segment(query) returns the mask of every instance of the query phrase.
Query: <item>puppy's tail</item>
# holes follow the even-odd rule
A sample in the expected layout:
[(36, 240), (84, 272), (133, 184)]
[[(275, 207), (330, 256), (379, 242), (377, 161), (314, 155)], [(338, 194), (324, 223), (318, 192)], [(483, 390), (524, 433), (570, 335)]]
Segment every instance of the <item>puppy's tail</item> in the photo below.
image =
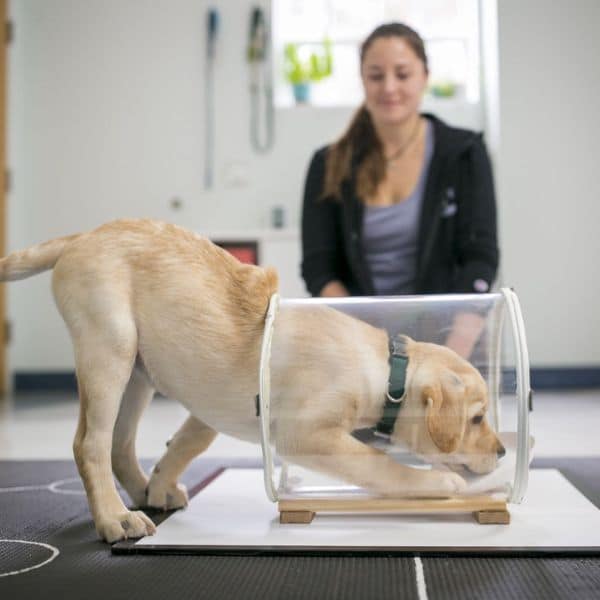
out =
[(5, 257), (0, 259), (0, 281), (10, 281), (23, 279), (44, 271), (52, 269), (60, 257), (67, 245), (80, 236), (80, 234), (76, 234), (45, 242), (31, 247), (24, 250), (12, 253)]

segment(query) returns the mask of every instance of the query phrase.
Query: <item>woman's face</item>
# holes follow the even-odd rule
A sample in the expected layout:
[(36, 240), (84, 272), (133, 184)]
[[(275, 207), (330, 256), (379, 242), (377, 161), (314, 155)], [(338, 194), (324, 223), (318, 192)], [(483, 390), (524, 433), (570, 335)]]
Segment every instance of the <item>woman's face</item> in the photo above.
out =
[(423, 63), (412, 48), (403, 38), (396, 36), (376, 38), (364, 54), (361, 70), (361, 76), (365, 93), (365, 105), (375, 123), (386, 124), (400, 123), (419, 112), (420, 105), (427, 83), (427, 74)]

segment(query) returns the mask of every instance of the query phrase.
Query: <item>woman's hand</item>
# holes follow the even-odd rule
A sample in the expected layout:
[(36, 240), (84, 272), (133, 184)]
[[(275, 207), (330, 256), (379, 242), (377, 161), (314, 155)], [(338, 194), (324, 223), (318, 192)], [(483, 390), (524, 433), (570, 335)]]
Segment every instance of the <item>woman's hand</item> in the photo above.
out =
[(329, 282), (321, 289), (320, 293), (320, 297), (346, 297), (350, 295), (347, 289), (339, 280), (334, 280)]
[(462, 357), (468, 360), (483, 330), (485, 321), (480, 315), (472, 313), (458, 313), (455, 317), (451, 329), (451, 331), (446, 341), (446, 345)]

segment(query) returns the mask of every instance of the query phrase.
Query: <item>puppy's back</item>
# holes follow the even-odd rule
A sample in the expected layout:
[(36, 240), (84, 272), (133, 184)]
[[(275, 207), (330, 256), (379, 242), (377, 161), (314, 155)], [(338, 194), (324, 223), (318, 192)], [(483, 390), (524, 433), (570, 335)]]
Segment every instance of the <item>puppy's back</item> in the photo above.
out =
[(177, 317), (192, 322), (200, 319), (207, 324), (230, 320), (234, 328), (261, 330), (270, 296), (277, 290), (278, 278), (274, 269), (243, 264), (226, 251), (196, 233), (171, 224), (145, 219), (113, 221), (79, 237), (65, 248), (55, 266), (53, 277), (53, 288), (60, 309), (61, 298), (77, 296), (86, 302), (102, 293), (119, 294), (125, 302), (131, 302), (134, 311), (165, 318), (168, 305), (177, 306)]

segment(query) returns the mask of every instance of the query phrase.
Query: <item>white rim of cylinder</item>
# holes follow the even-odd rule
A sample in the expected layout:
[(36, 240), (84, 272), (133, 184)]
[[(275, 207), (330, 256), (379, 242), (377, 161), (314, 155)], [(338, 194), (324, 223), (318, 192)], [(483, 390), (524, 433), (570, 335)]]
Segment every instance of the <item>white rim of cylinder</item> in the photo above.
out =
[(517, 411), (517, 442), (515, 475), (508, 501), (514, 503), (520, 503), (523, 499), (527, 488), (529, 475), (529, 455), (530, 451), (529, 436), (529, 413), (530, 381), (530, 366), (523, 318), (518, 298), (514, 291), (509, 288), (502, 288), (501, 291), (507, 304), (509, 319), (512, 327), (515, 356)]
[(270, 435), (270, 364), (271, 348), (275, 319), (279, 306), (280, 296), (276, 293), (270, 297), (263, 335), (259, 371), (259, 408), (261, 443), (263, 459), (263, 473), (265, 488), (268, 497), (273, 503), (278, 501), (277, 487), (274, 481), (274, 469)]

